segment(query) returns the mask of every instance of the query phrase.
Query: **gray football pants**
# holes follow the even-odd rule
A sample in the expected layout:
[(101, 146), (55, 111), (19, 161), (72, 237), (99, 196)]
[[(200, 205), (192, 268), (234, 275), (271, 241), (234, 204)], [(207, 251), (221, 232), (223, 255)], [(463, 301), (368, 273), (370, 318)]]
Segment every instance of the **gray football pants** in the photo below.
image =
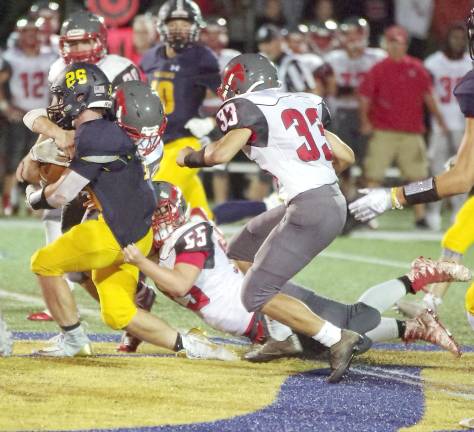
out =
[(258, 311), (275, 295), (280, 292), (284, 284), (309, 263), (317, 255), (330, 244), (341, 231), (346, 220), (346, 203), (337, 183), (306, 191), (293, 198), (287, 206), (282, 205), (259, 215), (252, 219), (237, 236), (232, 239), (229, 245), (228, 255), (231, 259), (254, 262), (244, 278), (242, 293), (242, 302), (248, 311)]

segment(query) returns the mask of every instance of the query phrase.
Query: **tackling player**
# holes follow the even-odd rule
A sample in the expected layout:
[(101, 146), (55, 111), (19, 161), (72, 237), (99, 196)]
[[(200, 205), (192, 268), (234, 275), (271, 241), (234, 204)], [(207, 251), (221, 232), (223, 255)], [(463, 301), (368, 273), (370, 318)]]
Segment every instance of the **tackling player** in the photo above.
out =
[(215, 92), (220, 82), (219, 69), (216, 57), (207, 47), (197, 44), (198, 36), (203, 23), (199, 7), (192, 0), (168, 0), (160, 9), (158, 17), (158, 28), (162, 42), (144, 54), (141, 63), (141, 67), (148, 77), (151, 87), (155, 89), (163, 103), (168, 120), (168, 125), (163, 138), (165, 146), (163, 162), (154, 179), (167, 181), (179, 186), (185, 197), (192, 207), (202, 207), (211, 218), (212, 213), (208, 205), (204, 189), (196, 168), (181, 168), (176, 165), (176, 157), (182, 148), (188, 147), (199, 149), (201, 144), (197, 138), (208, 134), (216, 126), (210, 118), (198, 119), (198, 112), (208, 89)]
[(154, 194), (149, 183), (145, 178), (141, 161), (136, 155), (136, 145), (119, 126), (105, 117), (112, 107), (111, 94), (112, 88), (104, 73), (97, 66), (84, 63), (76, 63), (67, 67), (56, 93), (62, 109), (57, 111), (55, 118), (61, 124), (75, 127), (77, 132), (75, 138), (75, 156), (59, 180), (40, 189), (29, 186), (28, 201), (33, 209), (57, 208), (72, 200), (87, 185), (100, 214), (97, 220), (90, 219), (72, 228), (53, 242), (35, 252), (31, 259), (31, 269), (38, 277), (45, 301), (55, 320), (63, 331), (63, 336), (57, 345), (39, 353), (51, 356), (64, 356), (87, 355), (91, 353), (90, 342), (79, 321), (74, 298), (63, 277), (65, 273), (75, 271), (90, 271), (99, 296), (103, 321), (113, 329), (126, 329), (144, 341), (176, 351), (184, 349), (191, 356), (210, 356), (216, 358), (235, 358), (230, 352), (211, 343), (201, 336), (191, 335), (183, 336), (158, 318), (135, 306), (134, 300), (139, 270), (135, 266), (124, 263), (121, 248), (133, 241), (145, 255), (149, 252), (152, 245), (151, 219), (155, 206)]
[[(304, 335), (296, 335), (286, 326), (257, 313), (248, 312), (240, 301), (244, 276), (226, 256), (226, 244), (217, 227), (211, 222), (195, 215), (191, 215), (179, 189), (167, 182), (153, 182), (157, 205), (152, 221), (156, 254), (147, 259), (135, 245), (129, 245), (124, 250), (125, 261), (136, 265), (153, 280), (159, 289), (179, 304), (194, 312), (213, 328), (238, 336), (247, 336), (253, 343), (265, 344), (246, 354), (245, 358), (252, 361), (262, 361), (301, 353), (300, 340), (305, 350), (305, 354), (310, 356), (321, 350), (320, 344)], [(437, 344), (459, 355), (457, 345), (431, 312), (425, 312), (415, 319), (404, 321), (380, 317), (380, 313), (385, 312), (398, 297), (421, 290), (428, 283), (433, 281), (459, 279), (469, 273), (464, 267), (419, 258), (413, 262), (410, 273), (371, 288), (364, 293), (358, 303), (351, 305), (342, 304), (322, 297), (292, 282), (286, 282), (281, 291), (302, 301), (314, 312), (342, 328), (348, 328), (367, 335), (374, 341), (378, 342), (400, 337), (405, 341), (424, 340)], [(364, 351), (369, 348), (372, 341), (365, 339)], [(382, 299), (378, 297), (380, 293), (384, 294)]]

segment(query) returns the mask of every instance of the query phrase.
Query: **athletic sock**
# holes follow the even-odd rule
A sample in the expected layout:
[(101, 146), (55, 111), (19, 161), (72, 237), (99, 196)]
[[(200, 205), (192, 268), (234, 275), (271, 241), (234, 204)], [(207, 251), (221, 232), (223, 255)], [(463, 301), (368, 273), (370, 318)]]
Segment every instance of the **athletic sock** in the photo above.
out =
[(65, 332), (71, 332), (76, 329), (80, 327), (81, 324), (79, 320), (78, 322), (72, 325), (68, 326), (61, 326), (61, 327), (64, 331)]
[(325, 346), (330, 347), (332, 346), (341, 340), (341, 329), (326, 321), (320, 331), (311, 338), (319, 342)]
[(366, 336), (371, 339), (375, 342), (381, 342), (390, 340), (395, 339), (399, 337), (399, 328), (396, 319), (390, 318), (382, 317), (380, 324), (374, 329), (366, 333)]
[(474, 315), (469, 312), (466, 312), (467, 316), (467, 319), (472, 329), (474, 330)]
[(358, 301), (373, 307), (382, 313), (393, 306), (398, 300), (406, 295), (407, 291), (404, 282), (399, 279), (393, 279), (374, 286), (365, 291), (359, 299)]
[(398, 280), (404, 284), (406, 290), (406, 294), (416, 294), (416, 292), (413, 288), (413, 286), (411, 281), (407, 275), (404, 275), (398, 278)]
[(178, 332), (177, 336), (174, 347), (173, 346), (173, 351), (178, 352), (182, 350), (184, 348), (181, 334), (179, 333)]
[(277, 321), (265, 316), (265, 319), (267, 324), (267, 328), (270, 336), (275, 340), (279, 341), (283, 341), (293, 334), (293, 332), (291, 328)]

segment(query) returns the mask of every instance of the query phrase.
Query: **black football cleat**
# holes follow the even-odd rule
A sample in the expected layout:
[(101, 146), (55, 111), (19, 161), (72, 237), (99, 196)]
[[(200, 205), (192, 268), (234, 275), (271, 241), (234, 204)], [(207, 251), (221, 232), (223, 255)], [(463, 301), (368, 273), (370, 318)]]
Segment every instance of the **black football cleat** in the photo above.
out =
[(348, 330), (343, 329), (341, 332), (341, 340), (332, 346), (330, 348), (330, 366), (332, 371), (327, 380), (330, 383), (338, 383), (341, 379), (343, 375), (350, 365), (354, 356), (357, 352), (359, 348), (359, 344), (363, 343), (363, 339), (358, 333)]

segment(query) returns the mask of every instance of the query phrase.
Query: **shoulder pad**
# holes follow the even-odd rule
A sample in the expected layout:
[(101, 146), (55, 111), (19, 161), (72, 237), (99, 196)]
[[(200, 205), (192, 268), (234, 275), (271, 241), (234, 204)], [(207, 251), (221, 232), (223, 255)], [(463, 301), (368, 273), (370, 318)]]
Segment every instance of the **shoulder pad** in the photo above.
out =
[(176, 254), (184, 252), (213, 252), (213, 243), (212, 238), (213, 228), (211, 224), (207, 222), (199, 222), (186, 227), (187, 228), (179, 237), (176, 241), (175, 246)]

